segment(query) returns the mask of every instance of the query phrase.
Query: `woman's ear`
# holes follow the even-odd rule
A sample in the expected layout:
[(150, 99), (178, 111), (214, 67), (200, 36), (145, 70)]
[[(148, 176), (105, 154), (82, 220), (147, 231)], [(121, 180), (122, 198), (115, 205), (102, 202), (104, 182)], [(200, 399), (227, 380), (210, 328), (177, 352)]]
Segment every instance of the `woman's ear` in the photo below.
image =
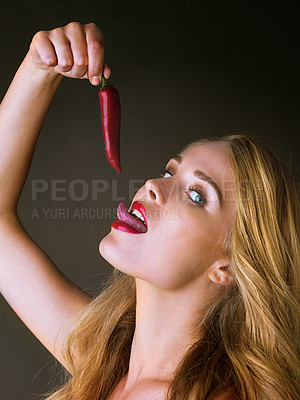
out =
[(211, 281), (218, 284), (224, 285), (228, 285), (232, 283), (234, 279), (232, 274), (232, 270), (230, 266), (227, 263), (219, 261), (212, 266), (211, 267), (208, 272), (208, 276)]

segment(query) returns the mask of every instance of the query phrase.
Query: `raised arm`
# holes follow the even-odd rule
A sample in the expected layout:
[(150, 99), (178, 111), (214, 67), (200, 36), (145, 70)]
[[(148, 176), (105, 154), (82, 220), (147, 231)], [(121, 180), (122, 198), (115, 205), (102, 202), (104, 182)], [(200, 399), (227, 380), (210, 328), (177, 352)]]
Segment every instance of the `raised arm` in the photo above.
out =
[(110, 70), (103, 62), (104, 58), (103, 35), (95, 24), (80, 25), (79, 23), (71, 23), (66, 26), (49, 31), (38, 32), (33, 39), (28, 52), (16, 74), (0, 106), (0, 291), (10, 305), (28, 327), (51, 353), (68, 369), (68, 365), (62, 357), (62, 347), (76, 314), (91, 301), (91, 297), (82, 291), (64, 276), (51, 260), (29, 236), (22, 225), (17, 214), (17, 204), (29, 170), (38, 135), (49, 107), (63, 76), (89, 79), (92, 84), (100, 84), (94, 77), (110, 77)]

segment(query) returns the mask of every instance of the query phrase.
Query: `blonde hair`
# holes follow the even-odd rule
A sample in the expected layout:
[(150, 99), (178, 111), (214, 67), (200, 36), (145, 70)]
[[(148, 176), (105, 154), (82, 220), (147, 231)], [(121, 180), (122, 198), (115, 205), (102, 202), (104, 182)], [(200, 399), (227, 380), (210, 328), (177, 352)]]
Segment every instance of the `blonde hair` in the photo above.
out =
[[(207, 310), (205, 315), (199, 322), (199, 327), (205, 327), (205, 334), (187, 352), (176, 370), (168, 392), (168, 400), (211, 400), (217, 395), (233, 385), (239, 400), (300, 400), (300, 351), (298, 342), (300, 330), (300, 298), (299, 290), (300, 256), (299, 252), (300, 244), (299, 185), (295, 174), (281, 158), (257, 139), (239, 135), (231, 135), (220, 138), (201, 139), (186, 146), (182, 153), (196, 146), (213, 141), (221, 142), (226, 146), (234, 174), (234, 187), (236, 203), (236, 213), (232, 228), (224, 240), (226, 253), (230, 260), (234, 278), (234, 284), (226, 288)], [(105, 400), (110, 396), (118, 383), (128, 370), (131, 345), (135, 327), (136, 286), (134, 278), (115, 270), (106, 287), (81, 314), (68, 339), (66, 357), (71, 368), (70, 373), (66, 375), (67, 382), (46, 400)]]

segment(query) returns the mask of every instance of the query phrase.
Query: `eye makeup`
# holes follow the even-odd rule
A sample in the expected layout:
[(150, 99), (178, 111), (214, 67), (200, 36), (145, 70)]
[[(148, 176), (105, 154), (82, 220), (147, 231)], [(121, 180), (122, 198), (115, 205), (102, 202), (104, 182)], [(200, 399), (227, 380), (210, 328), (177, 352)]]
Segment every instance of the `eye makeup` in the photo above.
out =
[[(201, 188), (197, 186), (189, 186), (187, 190), (186, 188), (184, 191), (187, 195), (190, 201), (197, 205), (198, 206), (203, 206), (207, 204), (206, 196), (204, 190)], [(165, 174), (169, 174), (171, 176), (174, 174), (170, 171), (172, 170), (164, 169), (163, 170), (159, 177), (163, 179)], [(192, 196), (190, 196), (190, 193), (194, 193), (193, 192), (197, 194), (194, 198), (194, 200)], [(197, 199), (201, 200), (199, 201), (195, 200)]]

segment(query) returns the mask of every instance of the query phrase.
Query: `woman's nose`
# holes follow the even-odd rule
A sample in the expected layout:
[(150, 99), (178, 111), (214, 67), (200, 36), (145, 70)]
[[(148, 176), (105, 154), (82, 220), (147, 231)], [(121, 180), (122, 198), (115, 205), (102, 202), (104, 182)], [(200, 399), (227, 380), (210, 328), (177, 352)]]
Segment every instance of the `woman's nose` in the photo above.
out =
[(162, 182), (162, 179), (150, 179), (146, 181), (145, 186), (146, 192), (146, 196), (148, 200), (156, 202), (158, 205), (162, 205), (166, 202), (168, 201), (169, 197), (169, 190), (168, 190), (166, 182)]

